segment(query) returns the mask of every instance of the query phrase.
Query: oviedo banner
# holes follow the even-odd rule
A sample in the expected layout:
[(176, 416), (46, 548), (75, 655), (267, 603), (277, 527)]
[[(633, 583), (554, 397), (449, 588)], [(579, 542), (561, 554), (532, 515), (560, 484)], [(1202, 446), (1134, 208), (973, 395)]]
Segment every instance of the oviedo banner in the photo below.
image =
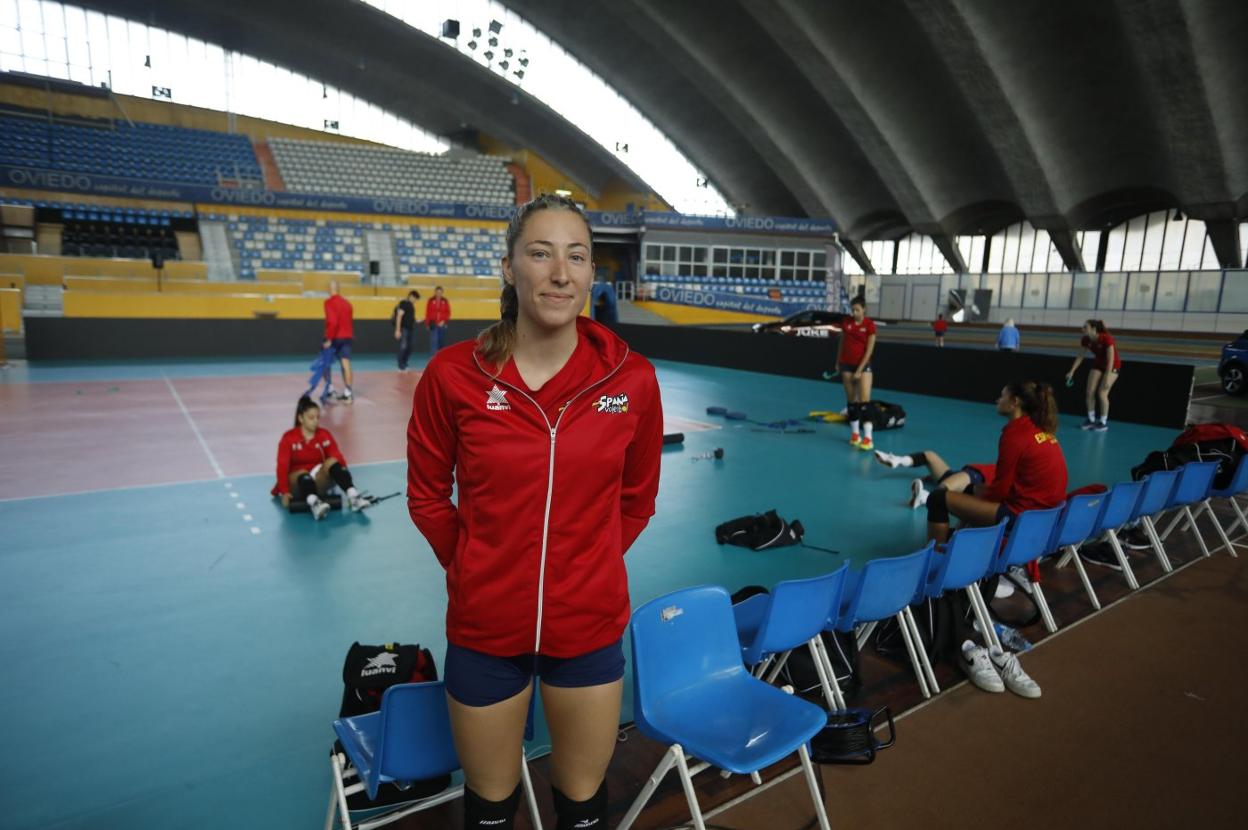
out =
[(815, 301), (775, 300), (764, 296), (746, 295), (728, 292), (696, 290), (666, 286), (657, 286), (653, 291), (652, 297), (656, 301), (660, 302), (778, 317), (785, 317), (810, 309), (823, 309), (825, 304)]
[[(252, 188), (215, 187), (169, 182), (158, 182), (67, 171), (0, 165), (0, 186), (66, 192), (135, 199), (206, 203), (260, 208), (359, 213), (454, 219), (471, 219), (507, 222), (514, 212), (514, 206), (432, 202), (419, 199), (322, 195), (272, 191)], [(837, 226), (830, 220), (776, 217), (712, 217), (663, 212), (607, 212), (589, 211), (588, 215), (593, 227), (633, 229), (663, 228), (748, 231), (755, 233), (804, 234), (831, 236)]]

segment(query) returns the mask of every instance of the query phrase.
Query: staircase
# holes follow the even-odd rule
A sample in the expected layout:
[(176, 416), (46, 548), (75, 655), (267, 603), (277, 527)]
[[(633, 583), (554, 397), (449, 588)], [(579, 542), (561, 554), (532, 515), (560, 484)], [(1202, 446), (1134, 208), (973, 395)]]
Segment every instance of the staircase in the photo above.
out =
[(233, 281), (238, 273), (234, 250), (230, 243), (225, 222), (200, 220), (199, 225), (199, 232), (202, 245), (203, 257), (207, 264), (208, 280), (213, 281)]
[(375, 260), (379, 262), (380, 271), (376, 281), (381, 284), (396, 284), (400, 281), (398, 264), (394, 254), (394, 248), (392, 236), (388, 231), (367, 230), (365, 240), (366, 244), (367, 260)]
[(23, 315), (33, 317), (60, 317), (63, 313), (63, 288), (59, 285), (27, 284), (24, 291)]
[(505, 168), (512, 174), (515, 184), (516, 205), (527, 203), (532, 197), (532, 190), (531, 181), (528, 175), (522, 166), (514, 163), (508, 163)]
[(278, 166), (270, 148), (266, 142), (258, 142), (253, 144), (253, 150), (262, 172), (265, 189), (271, 191), (285, 191), (285, 186), (280, 174)]

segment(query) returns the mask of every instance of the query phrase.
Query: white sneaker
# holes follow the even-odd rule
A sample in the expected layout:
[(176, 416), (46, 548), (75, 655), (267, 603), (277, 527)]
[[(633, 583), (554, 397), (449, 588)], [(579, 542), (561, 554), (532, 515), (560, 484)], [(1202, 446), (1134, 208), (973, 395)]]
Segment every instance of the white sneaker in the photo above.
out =
[(910, 489), (911, 495), (908, 503), (911, 509), (916, 509), (926, 504), (929, 493), (923, 488), (923, 481), (920, 477), (911, 481)]
[(330, 504), (324, 500), (319, 500), (310, 506), (310, 510), (315, 520), (322, 520), (329, 512), (331, 508)]
[(1015, 587), (1008, 579), (1002, 578), (997, 581), (994, 599), (1002, 599), (1010, 597), (1015, 593)]
[(1013, 565), (1007, 570), (1007, 574), (1009, 581), (1029, 595), (1033, 593), (1031, 580), (1029, 574), (1023, 566), (1019, 565)]
[(1016, 655), (1006, 652), (994, 645), (988, 652), (991, 663), (995, 668), (1004, 684), (1012, 692), (1023, 697), (1033, 699), (1041, 697), (1041, 688), (1024, 672)]
[(897, 455), (879, 450), (875, 450), (875, 454), (876, 460), (880, 463), (891, 468), (896, 468), (902, 465), (902, 457)]
[(372, 497), (365, 494), (359, 494), (349, 498), (349, 507), (352, 512), (361, 512), (374, 504)]
[(993, 693), (1002, 693), (1005, 689), (1005, 685), (990, 659), (988, 650), (980, 646), (975, 645), (971, 640), (966, 640), (962, 646), (959, 664), (964, 672), (974, 685), (985, 691)]

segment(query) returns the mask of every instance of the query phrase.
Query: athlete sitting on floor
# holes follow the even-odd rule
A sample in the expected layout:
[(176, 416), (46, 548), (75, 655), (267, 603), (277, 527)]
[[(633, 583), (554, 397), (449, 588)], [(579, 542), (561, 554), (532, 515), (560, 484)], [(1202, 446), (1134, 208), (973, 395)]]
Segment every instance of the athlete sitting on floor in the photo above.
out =
[[(913, 454), (898, 455), (878, 450), (874, 453), (877, 461), (891, 468), (906, 467), (926, 467), (929, 471), (927, 477), (937, 485), (935, 489), (942, 489), (958, 493), (979, 494), (993, 482), (995, 475), (995, 464), (967, 464), (956, 471), (933, 450), (923, 450)], [(911, 495), (909, 504), (912, 509), (925, 505), (931, 492), (924, 487), (924, 478), (916, 478), (910, 483)]]
[(326, 429), (319, 426), (320, 408), (311, 398), (305, 395), (298, 402), (294, 427), (283, 434), (279, 441), (277, 456), (276, 482), (270, 493), (280, 498), (284, 507), (289, 507), (293, 498), (306, 502), (315, 520), (323, 519), (332, 507), (325, 498), (331, 482), (345, 491), (351, 511), (361, 511), (372, 504), (372, 499), (355, 488), (346, 460), (331, 433)]

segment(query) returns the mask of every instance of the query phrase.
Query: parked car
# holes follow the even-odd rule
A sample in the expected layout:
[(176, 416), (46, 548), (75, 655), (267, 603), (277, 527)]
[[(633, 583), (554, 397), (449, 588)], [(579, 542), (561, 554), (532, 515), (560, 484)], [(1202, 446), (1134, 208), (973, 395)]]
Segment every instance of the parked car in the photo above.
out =
[(1227, 394), (1237, 396), (1243, 395), (1248, 389), (1248, 330), (1236, 339), (1223, 347), (1218, 372), (1223, 389)]
[(757, 333), (771, 333), (794, 336), (827, 338), (841, 332), (843, 319), (850, 315), (820, 310), (806, 310), (792, 315), (780, 321), (768, 323), (755, 323), (752, 330)]

